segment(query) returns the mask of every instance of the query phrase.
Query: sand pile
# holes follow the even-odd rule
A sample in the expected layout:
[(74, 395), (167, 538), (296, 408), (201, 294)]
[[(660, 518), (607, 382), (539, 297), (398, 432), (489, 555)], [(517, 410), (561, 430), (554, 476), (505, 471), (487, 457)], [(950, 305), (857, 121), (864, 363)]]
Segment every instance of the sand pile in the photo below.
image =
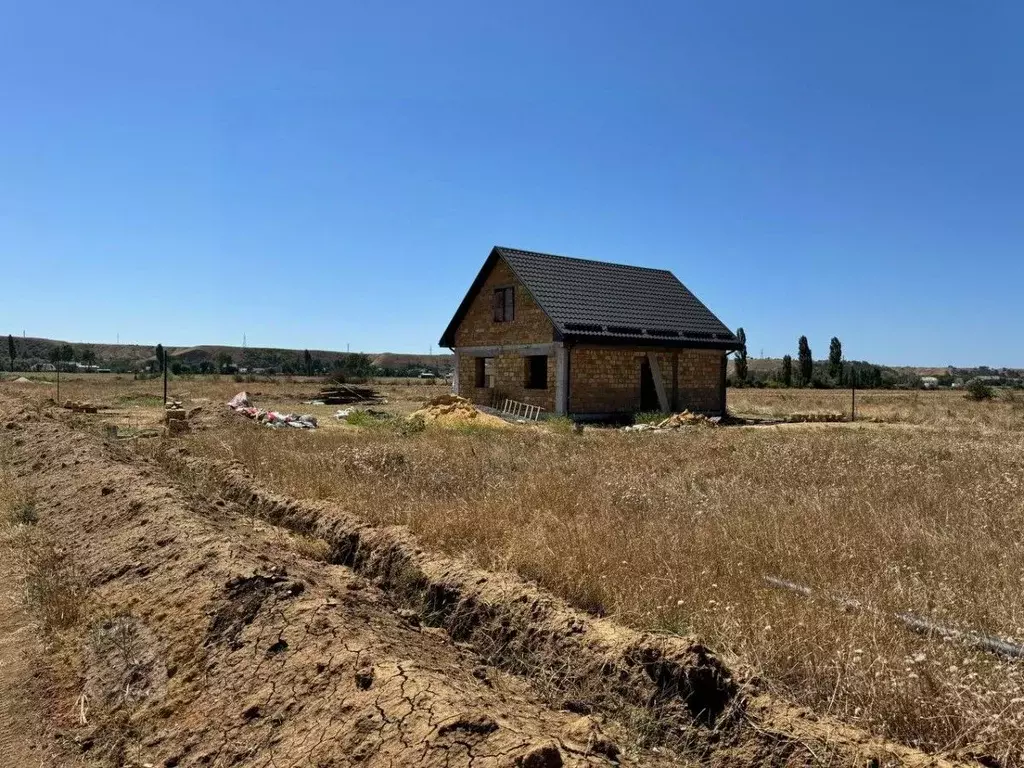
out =
[(23, 376), (16, 379), (14, 379), (12, 383), (19, 384), (31, 384), (35, 382)]
[(428, 424), (435, 424), (445, 426), (464, 425), (469, 424), (482, 426), (504, 428), (512, 425), (496, 416), (482, 412), (475, 407), (471, 401), (454, 394), (449, 394), (436, 397), (424, 403), (423, 407), (408, 416), (410, 420), (421, 418)]

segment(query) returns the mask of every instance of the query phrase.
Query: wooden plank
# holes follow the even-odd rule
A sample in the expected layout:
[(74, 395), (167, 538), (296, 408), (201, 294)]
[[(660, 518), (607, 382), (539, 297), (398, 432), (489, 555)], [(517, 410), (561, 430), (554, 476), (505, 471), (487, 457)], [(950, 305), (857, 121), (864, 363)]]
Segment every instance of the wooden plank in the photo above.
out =
[(647, 356), (655, 386), (659, 402), (660, 409), (664, 412), (670, 412), (670, 404), (667, 397), (661, 374), (660, 366), (657, 359), (657, 355), (653, 351), (648, 351)]

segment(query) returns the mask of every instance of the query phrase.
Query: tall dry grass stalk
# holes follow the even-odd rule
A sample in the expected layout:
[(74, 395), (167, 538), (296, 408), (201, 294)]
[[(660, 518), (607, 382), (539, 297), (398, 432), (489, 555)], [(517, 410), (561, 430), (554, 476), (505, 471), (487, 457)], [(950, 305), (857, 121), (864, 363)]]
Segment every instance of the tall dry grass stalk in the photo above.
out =
[[(1008, 413), (1003, 428), (981, 405), (943, 399), (927, 403), (878, 404), (907, 411), (935, 429), (832, 425), (781, 428), (694, 430), (672, 434), (593, 432), (577, 435), (530, 429), (466, 433), (436, 430), (408, 436), (389, 429), (321, 431), (313, 434), (254, 429), (245, 425), (192, 438), (197, 450), (240, 459), (267, 484), (298, 497), (327, 499), (378, 524), (407, 524), (434, 548), (468, 555), (487, 567), (517, 570), (581, 606), (643, 628), (698, 632), (717, 648), (756, 668), (782, 694), (905, 742), (941, 749), (974, 745), (1010, 765), (1024, 765), (1024, 674), (1021, 666), (949, 642), (910, 634), (888, 617), (895, 611), (910, 611), (956, 626), (1024, 639), (1024, 494), (1024, 432)], [(862, 602), (873, 610), (846, 612), (833, 601), (813, 602), (766, 586), (764, 575), (776, 575)], [(792, 410), (811, 410), (805, 400)]]

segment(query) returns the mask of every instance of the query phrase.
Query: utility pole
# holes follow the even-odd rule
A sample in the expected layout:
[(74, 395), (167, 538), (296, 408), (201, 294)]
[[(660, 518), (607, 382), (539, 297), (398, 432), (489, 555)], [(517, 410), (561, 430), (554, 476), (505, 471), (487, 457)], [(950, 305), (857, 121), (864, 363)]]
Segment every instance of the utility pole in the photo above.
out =
[(850, 376), (851, 382), (851, 422), (856, 420), (856, 369), (851, 366), (851, 372)]
[(168, 374), (167, 367), (167, 352), (166, 348), (163, 348), (163, 400), (165, 407), (167, 402)]

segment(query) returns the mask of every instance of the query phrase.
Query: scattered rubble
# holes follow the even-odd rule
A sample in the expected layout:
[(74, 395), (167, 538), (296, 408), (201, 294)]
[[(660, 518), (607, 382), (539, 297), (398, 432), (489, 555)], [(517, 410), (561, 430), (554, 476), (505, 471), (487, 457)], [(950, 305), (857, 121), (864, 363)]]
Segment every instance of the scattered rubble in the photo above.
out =
[(708, 417), (704, 415), (685, 410), (679, 413), (673, 414), (659, 422), (635, 424), (622, 428), (626, 431), (673, 430), (690, 427), (717, 427), (720, 421), (719, 417)]
[(68, 400), (63, 403), (63, 408), (78, 413), (94, 414), (98, 412), (98, 407), (88, 401), (74, 401)]
[(425, 423), (446, 426), (472, 424), (482, 426), (502, 428), (511, 426), (508, 422), (496, 416), (481, 411), (468, 399), (452, 394), (444, 394), (427, 401), (420, 409), (409, 415), (408, 420), (422, 419)]
[(234, 396), (226, 405), (236, 412), (268, 427), (276, 428), (287, 427), (307, 429), (317, 428), (319, 420), (312, 414), (303, 414), (283, 413), (276, 411), (269, 411), (253, 406), (247, 393), (243, 391)]

